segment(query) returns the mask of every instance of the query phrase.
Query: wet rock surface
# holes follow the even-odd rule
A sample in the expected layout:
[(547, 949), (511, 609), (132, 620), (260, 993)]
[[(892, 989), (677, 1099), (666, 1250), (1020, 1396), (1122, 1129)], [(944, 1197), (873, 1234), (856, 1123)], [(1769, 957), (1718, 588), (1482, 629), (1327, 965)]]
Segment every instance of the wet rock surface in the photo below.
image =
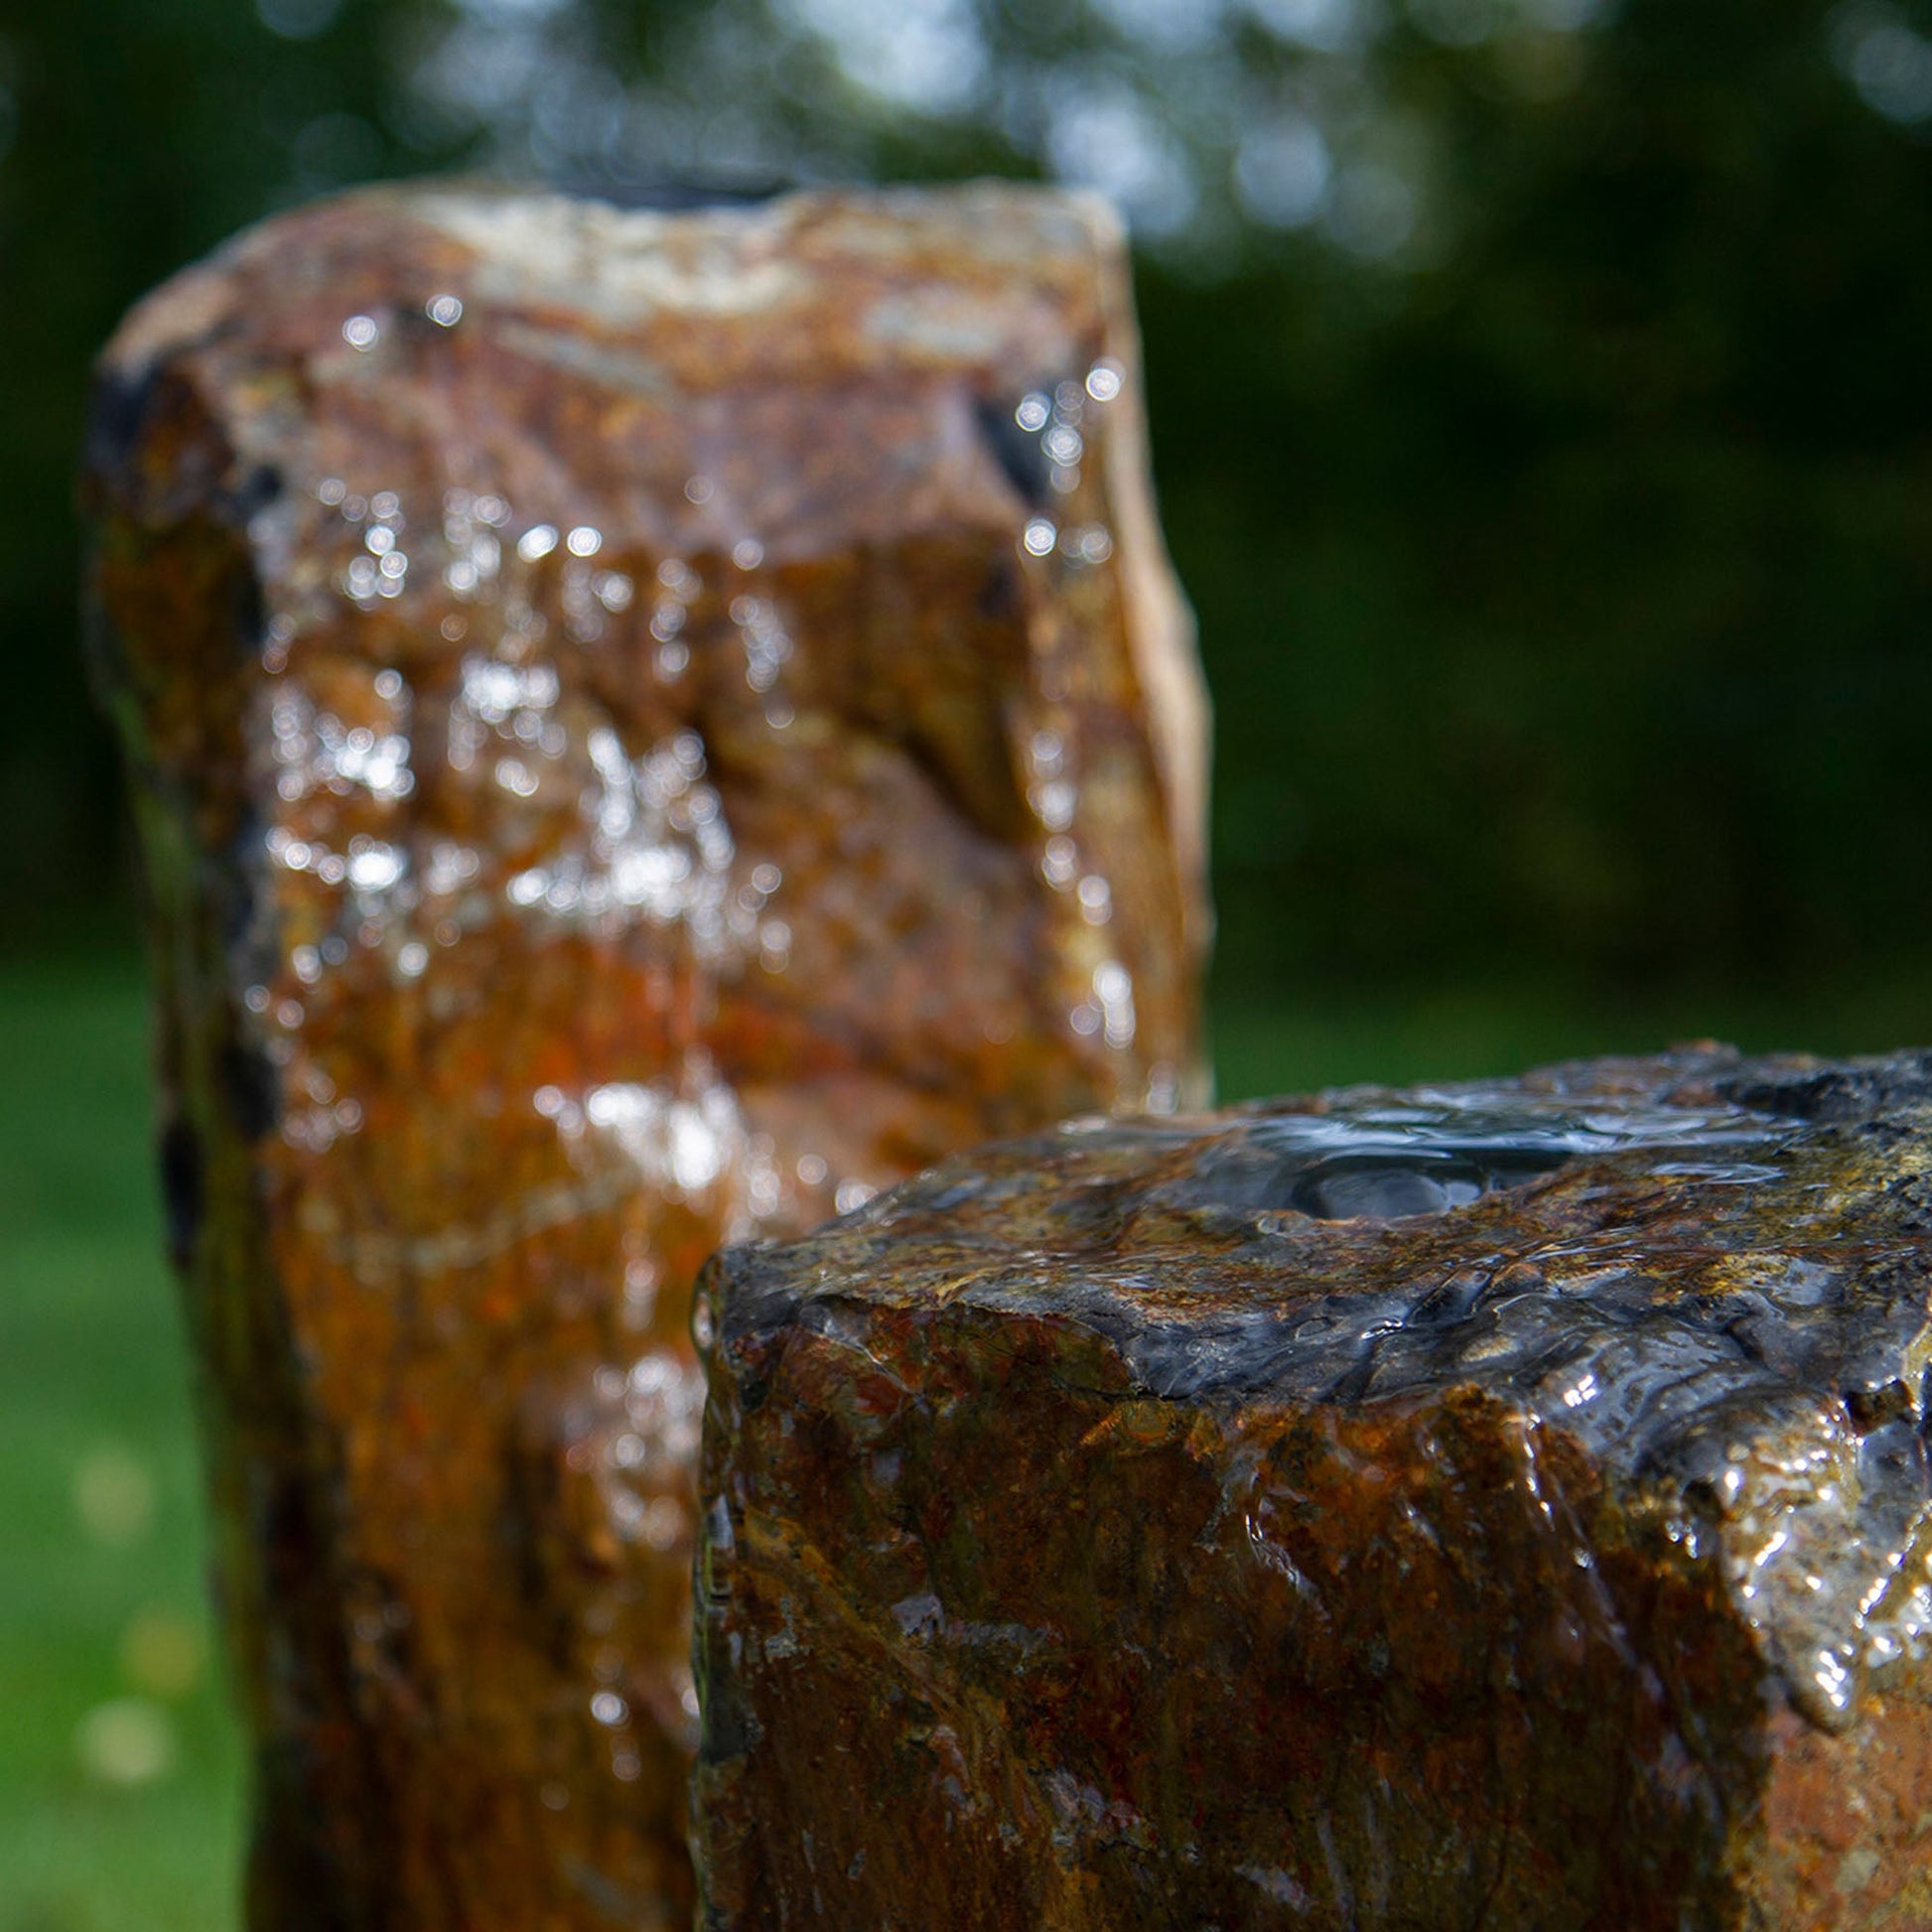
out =
[(445, 189), (366, 193), (280, 217), (137, 309), (104, 356), (87, 471), (98, 679), (127, 744), (151, 891), (162, 1021), (164, 1178), (206, 1383), (223, 1592), (258, 1768), (250, 1916), (257, 1927), (646, 1928), (690, 1922), (682, 1803), (698, 1711), (689, 1666), (693, 1470), (703, 1388), (688, 1334), (691, 1278), (720, 1238), (806, 1227), (959, 1146), (1094, 1106), (1173, 1107), (1195, 1083), (1201, 704), (1186, 625), (1151, 516), (1124, 255), (1111, 221), (1087, 202), (1019, 190), (795, 199), (674, 215)]
[(1564, 1066), (1498, 1085), (1341, 1093), (1164, 1123), (1083, 1125), (953, 1160), (800, 1242), (727, 1250), (700, 1289), (714, 1342), (702, 1484), (698, 1835), (709, 1927), (924, 1925), (938, 1896), (953, 1927), (1077, 1927), (1896, 1928), (1932, 1925), (1932, 1522), (1924, 1431), (1932, 1286), (1932, 1054), (1840, 1064), (1704, 1051)]

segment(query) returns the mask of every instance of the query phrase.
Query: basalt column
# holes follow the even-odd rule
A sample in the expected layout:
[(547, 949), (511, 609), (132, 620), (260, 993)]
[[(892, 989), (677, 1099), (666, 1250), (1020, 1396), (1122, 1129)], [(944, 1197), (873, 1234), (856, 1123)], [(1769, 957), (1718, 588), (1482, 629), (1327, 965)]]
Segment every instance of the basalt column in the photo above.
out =
[(699, 1835), (707, 1932), (940, 1926), (958, 1932), (1217, 1928), (1229, 1932), (1921, 1932), (1932, 1923), (1932, 1053), (1836, 1064), (1706, 1051), (1561, 1067), (1495, 1085), (1329, 1094), (1178, 1123), (1088, 1124), (960, 1157), (800, 1242), (727, 1251), (707, 1275), (715, 1342), (705, 1439)]
[(1173, 1108), (1195, 1082), (1203, 720), (1187, 629), (1150, 510), (1125, 265), (1112, 221), (1086, 201), (989, 187), (932, 196), (815, 196), (674, 215), (456, 190), (379, 191), (305, 209), (250, 233), (138, 308), (104, 355), (86, 480), (97, 676), (127, 749), (153, 902), (167, 1195), (206, 1391), (224, 1600), (259, 1779), (249, 1914), (268, 1928), (646, 1928), (690, 1923), (682, 1797), (697, 1728), (687, 1602), (701, 1379), (688, 1340), (692, 1275), (720, 1239), (804, 1228), (963, 1144), (1092, 1108)]

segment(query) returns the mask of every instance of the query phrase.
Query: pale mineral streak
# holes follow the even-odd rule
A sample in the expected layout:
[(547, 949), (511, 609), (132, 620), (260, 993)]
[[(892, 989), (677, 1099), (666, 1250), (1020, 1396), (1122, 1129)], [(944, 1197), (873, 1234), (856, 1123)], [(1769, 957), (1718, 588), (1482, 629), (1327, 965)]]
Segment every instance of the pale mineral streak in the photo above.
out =
[(1097, 1106), (1172, 1108), (1196, 1089), (1203, 714), (1188, 628), (1151, 515), (1126, 264), (1115, 223), (1091, 202), (1015, 188), (802, 197), (676, 215), (445, 187), (363, 193), (274, 219), (143, 303), (103, 356), (87, 472), (96, 674), (126, 744), (152, 898), (167, 1191), (204, 1381), (223, 1597), (257, 1774), (249, 1914), (256, 1928), (641, 1928), (689, 1923), (682, 1802), (698, 1713), (688, 1658), (693, 1466), (703, 1389), (688, 1335), (690, 1281), (720, 1238), (803, 1228), (964, 1144)]
[(1174, 1926), (1359, 1932), (1919, 1932), (1932, 1923), (1932, 1052), (1854, 1063), (1747, 1059), (1717, 1049), (1554, 1068), (1519, 1081), (1397, 1092), (1363, 1089), (1164, 1123), (1089, 1123), (955, 1159), (801, 1241), (727, 1250), (700, 1287), (713, 1343), (702, 1482), (698, 1833), (707, 1931), (945, 1925), (956, 1932)]

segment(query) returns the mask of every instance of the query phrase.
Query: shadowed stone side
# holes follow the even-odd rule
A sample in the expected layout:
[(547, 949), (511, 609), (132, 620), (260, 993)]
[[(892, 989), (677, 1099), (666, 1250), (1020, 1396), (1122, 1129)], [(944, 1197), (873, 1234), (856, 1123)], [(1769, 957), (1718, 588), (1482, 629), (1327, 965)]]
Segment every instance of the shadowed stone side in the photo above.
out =
[(1151, 517), (1125, 258), (1113, 221), (1089, 202), (1018, 189), (841, 196), (670, 214), (442, 187), (355, 195), (271, 221), (142, 304), (102, 359), (86, 483), (97, 680), (126, 743), (152, 895), (171, 1234), (205, 1373), (223, 1593), (258, 1777), (250, 1919), (257, 1928), (649, 1928), (690, 1922), (682, 1807), (697, 1711), (689, 1664), (692, 1480), (703, 1389), (688, 1336), (690, 1281), (719, 1239), (807, 1226), (961, 1145), (1093, 1106), (1172, 1107), (1196, 1087), (1203, 719), (1188, 629)]
[(1924, 1378), (1932, 1345), (1932, 1054), (1842, 1064), (1709, 1051), (1563, 1066), (1497, 1085), (1344, 1092), (1168, 1123), (1083, 1125), (955, 1159), (800, 1242), (728, 1249), (700, 1285), (712, 1345), (702, 1486), (698, 1842), (707, 1928), (926, 1926), (935, 1897), (958, 1932), (1138, 1926), (1609, 1932), (1906, 1932), (1932, 1924), (1932, 1549)]

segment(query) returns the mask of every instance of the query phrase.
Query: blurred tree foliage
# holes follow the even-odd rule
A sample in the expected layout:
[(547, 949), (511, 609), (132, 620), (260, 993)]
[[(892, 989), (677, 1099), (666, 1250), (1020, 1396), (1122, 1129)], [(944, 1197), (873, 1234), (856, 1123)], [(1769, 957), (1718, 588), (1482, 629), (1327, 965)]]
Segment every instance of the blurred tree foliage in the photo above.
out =
[(124, 936), (130, 926), (128, 845), (113, 750), (89, 705), (78, 654), (75, 607), (80, 555), (70, 483), (82, 436), (89, 362), (124, 311), (142, 292), (278, 203), (334, 181), (333, 165), (306, 175), (295, 146), (302, 132), (333, 115), (357, 148), (347, 174), (373, 174), (410, 165), (382, 118), (393, 81), (370, 52), (392, 30), (385, 0), (354, 0), (315, 42), (291, 43), (269, 32), (247, 0), (86, 0), (84, 14), (0, 1), (0, 629), (11, 665), (0, 723), (0, 933), (16, 949), (70, 936)]
[(0, 592), (15, 669), (0, 726), (0, 903), (57, 924), (120, 893), (113, 769), (75, 669), (69, 486), (88, 354), (140, 290), (269, 207), (348, 180), (482, 159), (621, 185), (675, 166), (926, 176), (1046, 169), (1111, 185), (1142, 220), (1145, 324), (1165, 520), (1197, 609), (1219, 715), (1217, 860), (1226, 988), (1238, 995), (1334, 978), (1404, 985), (1530, 976), (1647, 987), (1720, 979), (1766, 989), (1931, 955), (1932, 392), (1921, 371), (1932, 316), (1932, 53), (1901, 12), (1784, 0), (1632, 0), (1611, 15), (1509, 0), (1418, 0), (1373, 14), (1344, 0), (900, 0), (890, 16), (932, 32), (889, 44), (872, 0), (739, 0), (731, 7), (551, 0), (89, 0), (86, 35), (54, 9), (0, 25), (0, 335), (6, 340), (8, 464), (0, 472)]

